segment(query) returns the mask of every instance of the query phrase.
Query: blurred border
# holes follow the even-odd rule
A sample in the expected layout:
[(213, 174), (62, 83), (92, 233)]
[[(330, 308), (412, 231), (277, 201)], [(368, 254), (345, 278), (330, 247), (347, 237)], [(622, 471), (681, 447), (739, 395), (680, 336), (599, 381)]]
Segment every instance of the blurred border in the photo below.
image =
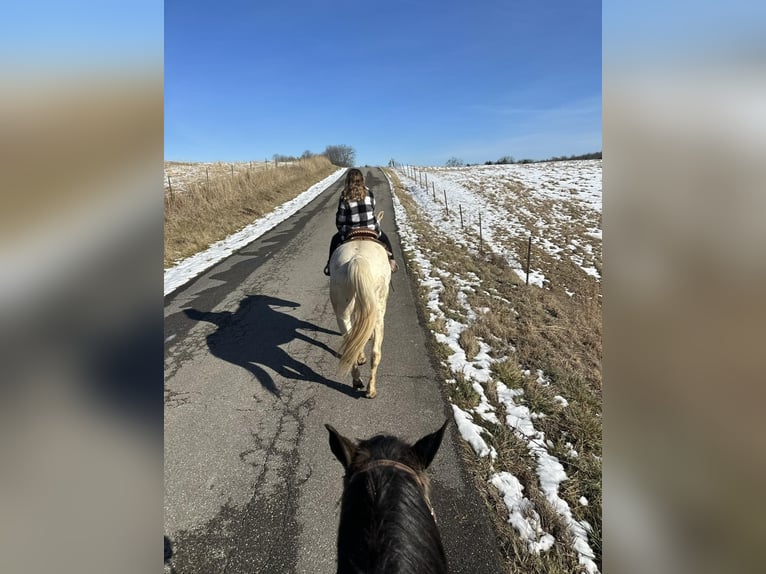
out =
[(159, 569), (162, 516), (162, 304), (163, 35), (163, 2), (75, 2), (12, 3), (4, 7), (0, 33), (3, 90), (0, 94), (0, 269), (0, 352), (3, 357), (0, 378), (0, 566), (1, 572), (146, 572)]
[(766, 8), (737, 2), (681, 4), (606, 2), (603, 6), (604, 177), (605, 235), (604, 373), (605, 377), (604, 572), (754, 572), (763, 569), (757, 553), (766, 533), (757, 504), (766, 474), (766, 439), (761, 416), (766, 285), (764, 164), (766, 148), (766, 81), (762, 33)]

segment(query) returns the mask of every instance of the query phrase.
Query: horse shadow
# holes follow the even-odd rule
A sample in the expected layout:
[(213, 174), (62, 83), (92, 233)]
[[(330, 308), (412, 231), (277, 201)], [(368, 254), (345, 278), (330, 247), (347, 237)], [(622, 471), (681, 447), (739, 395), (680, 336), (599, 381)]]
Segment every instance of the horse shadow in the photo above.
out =
[(358, 397), (358, 393), (348, 386), (326, 378), (281, 348), (295, 340), (303, 341), (324, 350), (337, 357), (337, 353), (325, 344), (300, 331), (338, 335), (337, 331), (325, 329), (278, 310), (280, 307), (295, 308), (300, 307), (298, 303), (266, 295), (251, 295), (244, 299), (236, 311), (208, 312), (191, 309), (184, 309), (184, 314), (192, 320), (209, 322), (219, 327), (207, 337), (208, 347), (213, 355), (248, 370), (264, 388), (276, 396), (280, 396), (280, 391), (270, 371), (277, 373), (284, 378), (322, 384), (349, 396)]

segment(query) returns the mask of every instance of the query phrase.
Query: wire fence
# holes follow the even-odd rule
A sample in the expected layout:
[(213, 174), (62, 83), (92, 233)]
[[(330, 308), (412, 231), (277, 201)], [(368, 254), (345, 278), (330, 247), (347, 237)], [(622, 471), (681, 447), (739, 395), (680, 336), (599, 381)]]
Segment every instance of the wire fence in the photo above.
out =
[[(401, 171), (408, 177), (416, 182), (428, 193), (429, 187), (428, 173), (415, 167), (410, 165), (391, 162), (390, 167)], [(527, 240), (526, 260), (522, 262), (522, 270), (525, 275), (525, 284), (529, 286), (529, 281), (531, 265), (533, 235), (528, 235)], [(477, 220), (478, 242), (477, 248), (480, 253), (484, 253), (484, 247), (482, 213), (480, 209), (475, 216)], [(468, 213), (465, 218), (462, 204), (458, 202), (457, 207), (461, 229), (465, 230), (466, 226), (470, 226), (473, 222), (466, 223)], [(446, 217), (450, 217), (450, 203), (447, 194), (447, 190), (443, 188), (438, 195), (443, 196), (443, 203)], [(430, 189), (434, 203), (442, 203), (437, 197), (436, 183), (432, 180), (430, 183)], [(453, 204), (453, 213), (455, 208)]]
[(172, 201), (175, 194), (188, 191), (194, 186), (203, 182), (209, 186), (213, 182), (225, 179), (232, 179), (241, 174), (258, 170), (278, 168), (292, 162), (263, 161), (233, 162), (201, 162), (197, 163), (175, 162), (166, 162), (164, 172), (164, 187), (165, 193)]

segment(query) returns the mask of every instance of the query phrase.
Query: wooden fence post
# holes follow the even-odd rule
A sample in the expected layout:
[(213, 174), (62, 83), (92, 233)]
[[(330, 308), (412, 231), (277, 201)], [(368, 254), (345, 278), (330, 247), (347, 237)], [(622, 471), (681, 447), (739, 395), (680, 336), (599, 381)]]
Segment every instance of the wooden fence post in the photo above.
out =
[(208, 187), (209, 185), (209, 174), (208, 167), (206, 167), (206, 180)]
[(167, 175), (167, 177), (169, 188), (170, 198), (172, 202), (174, 198), (173, 196), (173, 193), (171, 179), (169, 175)]
[(482, 252), (483, 250), (482, 226), (481, 211), (479, 213), (479, 251)]
[(432, 181), (432, 187), (433, 197), (434, 201), (436, 201), (435, 186), (435, 185)]
[(530, 264), (531, 248), (532, 237), (530, 235), (528, 242), (527, 264), (526, 273), (526, 285), (530, 284), (529, 283)]
[(447, 216), (449, 216), (449, 211), (447, 201), (446, 190), (443, 190), (445, 203), (445, 208)]
[(463, 229), (464, 226), (463, 221), (462, 206), (460, 203), (459, 205), (460, 221), (461, 225), (461, 229)]

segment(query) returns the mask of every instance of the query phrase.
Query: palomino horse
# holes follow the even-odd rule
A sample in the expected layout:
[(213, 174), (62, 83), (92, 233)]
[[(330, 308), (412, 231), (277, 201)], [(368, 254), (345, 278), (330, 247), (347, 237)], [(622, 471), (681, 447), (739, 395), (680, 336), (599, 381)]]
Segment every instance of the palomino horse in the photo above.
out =
[(430, 502), (429, 482), (425, 471), (432, 461), (440, 445), (449, 418), (439, 430), (420, 439), (412, 446), (393, 436), (378, 435), (358, 444), (341, 435), (328, 423), (330, 449), (345, 469), (337, 545), (338, 561), (337, 574), (381, 573), (386, 572), (404, 574), (447, 574), (447, 564), (440, 535)]
[(363, 350), (367, 342), (372, 336), (371, 373), (366, 396), (373, 399), (376, 395), (376, 375), (381, 356), (381, 350), (384, 332), (384, 322), (391, 271), (385, 247), (379, 241), (360, 239), (344, 242), (334, 252), (330, 261), (330, 298), (343, 339), (340, 351), (339, 372), (344, 375), (351, 371), (353, 379), (353, 387), (363, 389), (365, 383), (361, 380), (359, 366), (367, 361)]

